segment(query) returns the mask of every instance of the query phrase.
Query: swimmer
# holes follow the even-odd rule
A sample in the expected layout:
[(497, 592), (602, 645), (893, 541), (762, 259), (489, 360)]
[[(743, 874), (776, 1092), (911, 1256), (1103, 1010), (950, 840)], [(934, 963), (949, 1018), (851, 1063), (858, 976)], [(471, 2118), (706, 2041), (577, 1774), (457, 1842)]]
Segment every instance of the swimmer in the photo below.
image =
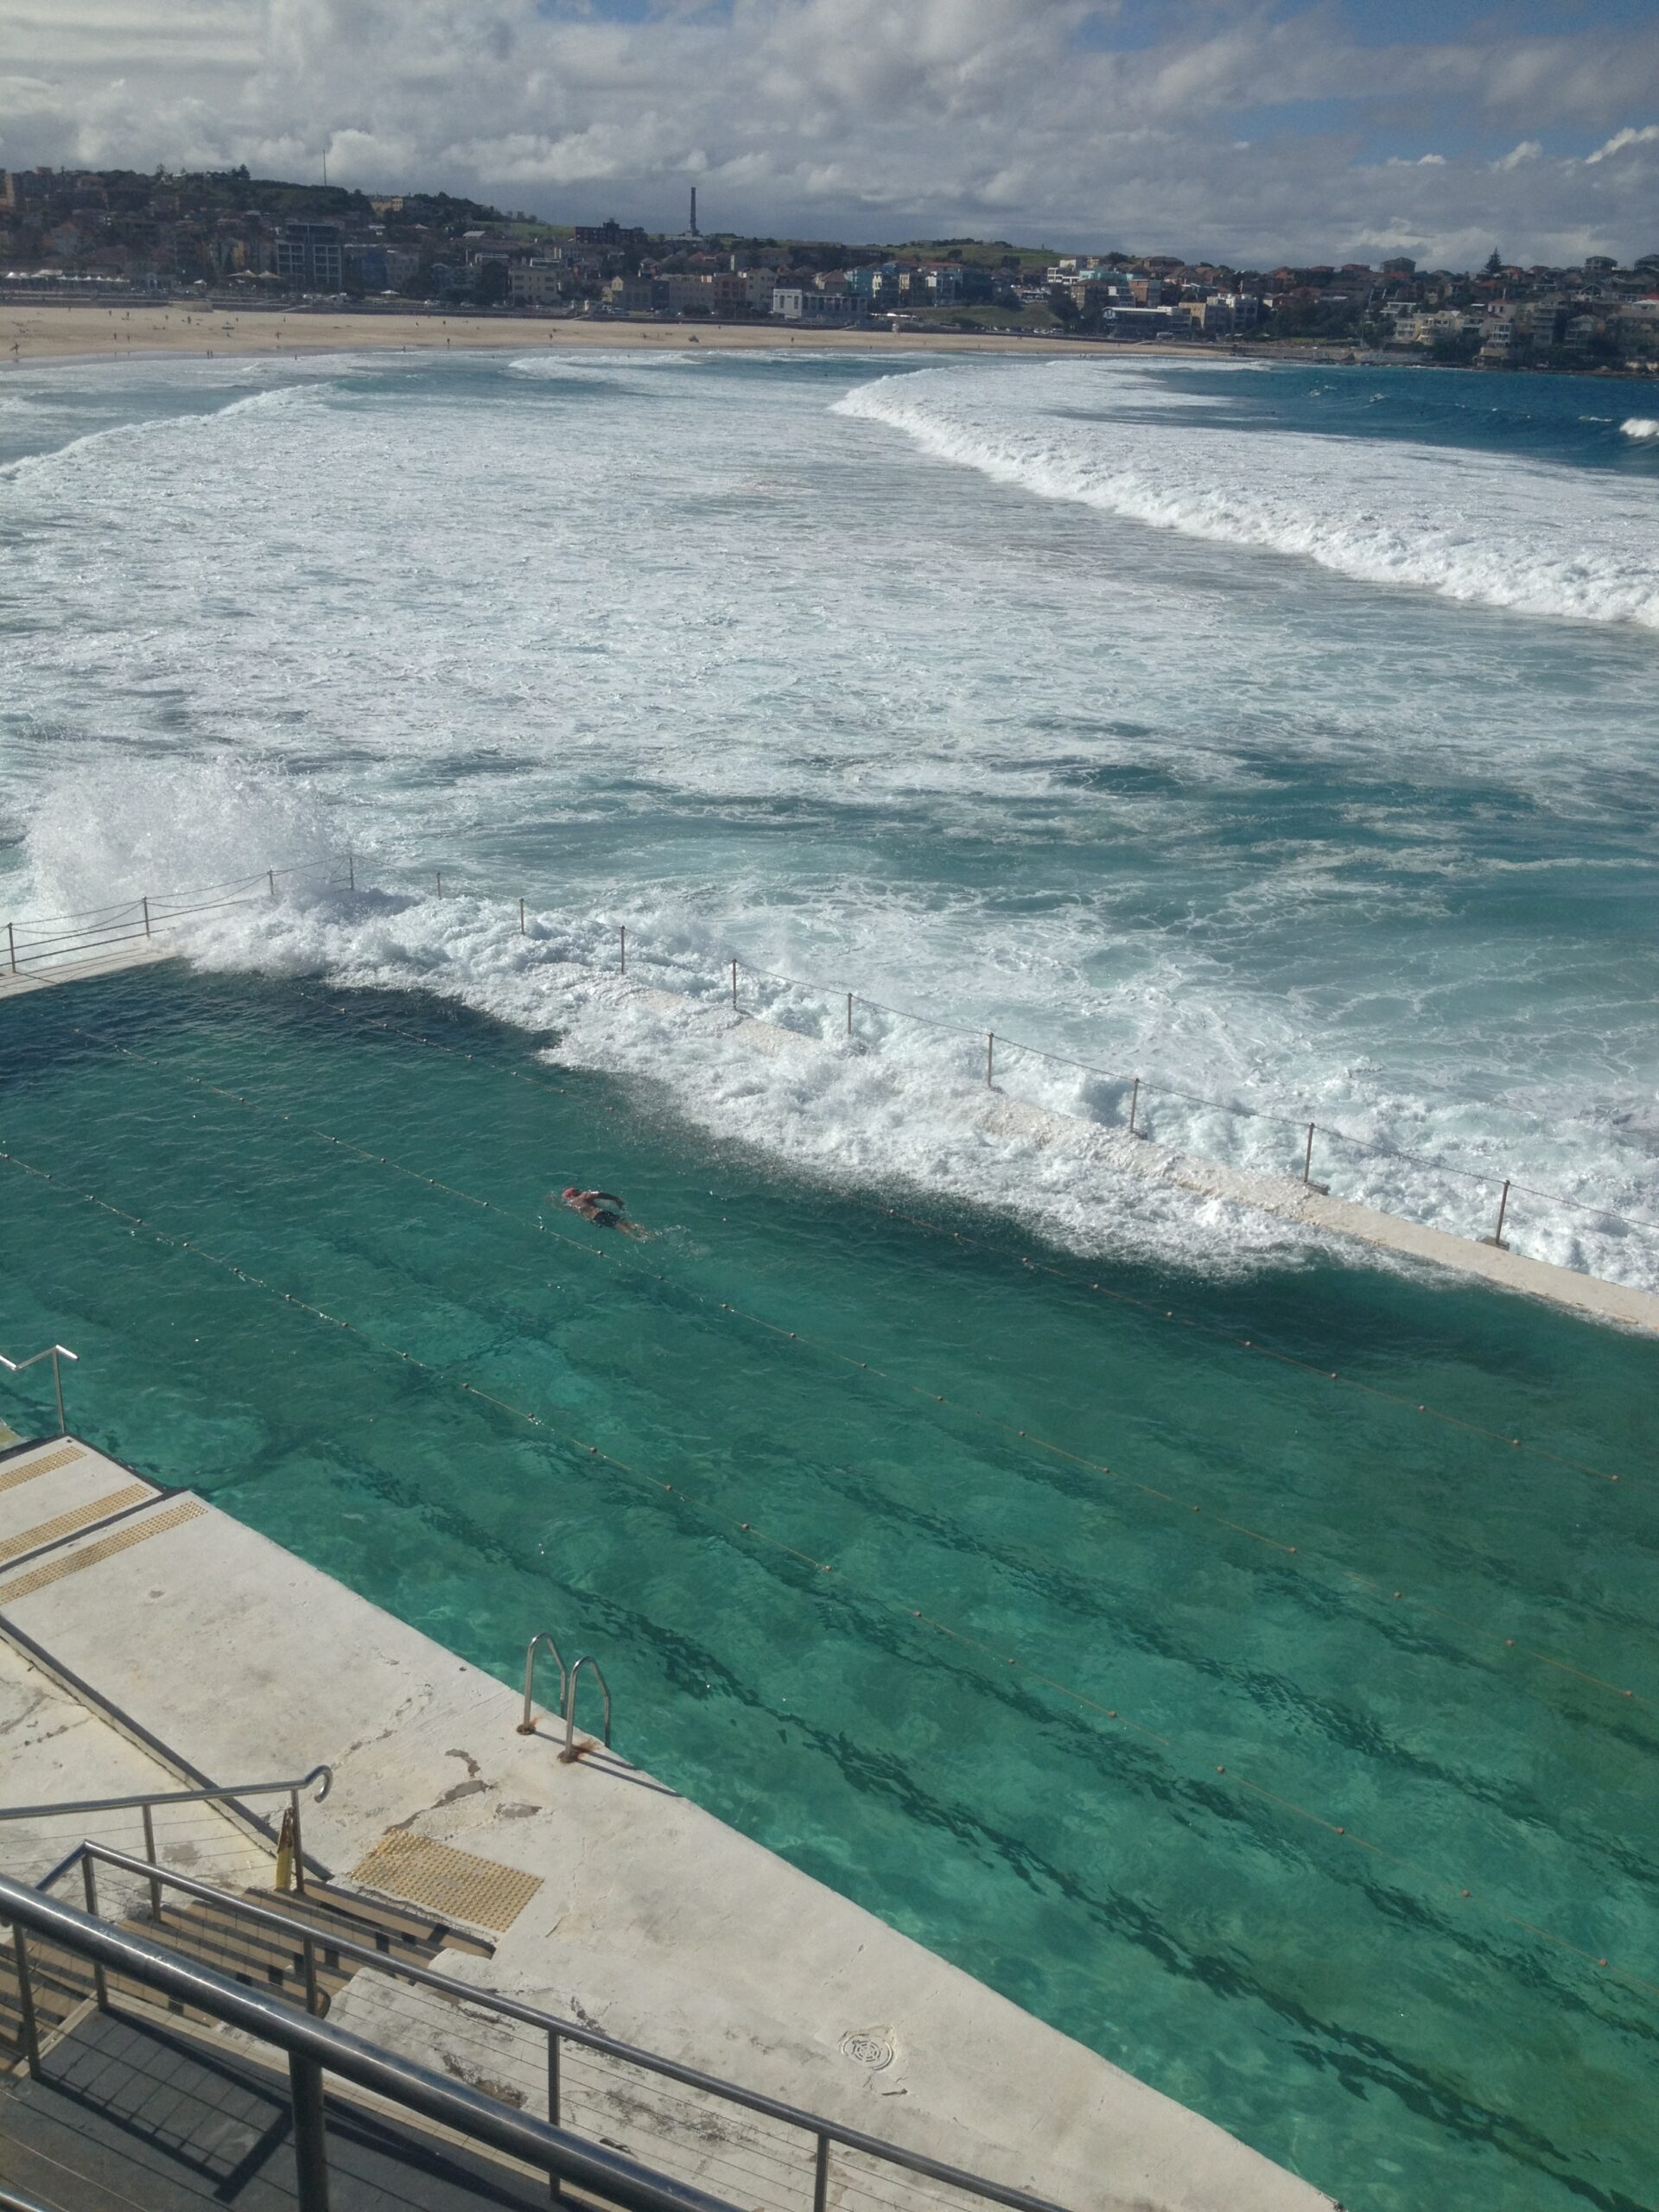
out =
[(617, 1230), (631, 1237), (644, 1238), (649, 1232), (626, 1218), (626, 1202), (616, 1195), (598, 1190), (583, 1190), (573, 1185), (565, 1187), (559, 1194), (562, 1201), (593, 1225)]

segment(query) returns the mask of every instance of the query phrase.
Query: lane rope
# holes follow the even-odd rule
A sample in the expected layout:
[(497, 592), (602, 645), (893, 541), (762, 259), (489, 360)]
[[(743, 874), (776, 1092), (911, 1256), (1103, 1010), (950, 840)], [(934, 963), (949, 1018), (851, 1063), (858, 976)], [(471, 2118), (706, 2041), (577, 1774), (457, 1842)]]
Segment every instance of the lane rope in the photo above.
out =
[(317, 1128), (283, 1109), (171, 1066), (111, 1038), (76, 1025), (73, 1033), (164, 1076), (264, 1116), (273, 1116), (317, 1141), (500, 1218), (518, 1230), (547, 1237), (586, 1257), (610, 1262), (709, 1312), (718, 1312), (858, 1372), (877, 1377), (931, 1404), (948, 1408), (1055, 1459), (1113, 1481), (1205, 1524), (1229, 1531), (1297, 1562), (1304, 1572), (1319, 1573), (1457, 1628), (1465, 1635), (1500, 1650), (1529, 1659), (1645, 1708), (1654, 1701), (1647, 1695), (1607, 1680), (1589, 1669), (1531, 1646), (1470, 1618), (1319, 1555), (1218, 1511), (1213, 1505), (1181, 1497), (1070, 1449), (965, 1400), (956, 1398), (850, 1354), (834, 1344), (690, 1287), (624, 1249), (600, 1247), (471, 1192)]
[[(1025, 1662), (1020, 1658), (902, 1599), (842, 1575), (841, 1585), (871, 1607), (905, 1616), (1002, 1669), (1019, 1670), (1027, 1679), (1143, 1741), (1163, 1747), (1217, 1778), (1382, 1863), (1409, 1872), (1441, 1897), (1472, 1904), (1500, 1923), (1543, 1942), (1649, 1997), (1659, 1998), (1659, 1984), (1504, 1907), (1420, 1861), (1388, 1850), (1340, 1822), (1254, 1780), (1225, 1760), (1198, 1751)], [(545, 1433), (561, 1433), (569, 1445), (655, 1491), (671, 1496), (730, 1534), (741, 1534), (828, 1577), (838, 1573), (832, 1564), (770, 1535), (747, 1521), (734, 1521), (726, 1509), (611, 1454), (561, 1426), (553, 1429), (543, 1417), (481, 1389), (454, 1369), (426, 1362), (249, 1271), (230, 1258), (128, 1211), (95, 1192), (79, 1188), (8, 1149), (0, 1148), (0, 1160), (60, 1195), (90, 1205), (157, 1243), (188, 1254), (328, 1326), (351, 1334), (372, 1351), (439, 1381), (443, 1381)]]

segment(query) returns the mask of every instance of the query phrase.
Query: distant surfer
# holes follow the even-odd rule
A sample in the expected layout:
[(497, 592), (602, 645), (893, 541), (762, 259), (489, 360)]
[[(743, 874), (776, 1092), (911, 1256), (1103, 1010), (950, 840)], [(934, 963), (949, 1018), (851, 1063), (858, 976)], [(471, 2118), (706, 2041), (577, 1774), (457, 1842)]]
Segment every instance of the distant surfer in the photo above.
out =
[(641, 1226), (626, 1218), (626, 1203), (618, 1196), (599, 1190), (583, 1190), (570, 1185), (559, 1192), (563, 1203), (594, 1226), (617, 1230), (628, 1236), (643, 1237), (649, 1234)]

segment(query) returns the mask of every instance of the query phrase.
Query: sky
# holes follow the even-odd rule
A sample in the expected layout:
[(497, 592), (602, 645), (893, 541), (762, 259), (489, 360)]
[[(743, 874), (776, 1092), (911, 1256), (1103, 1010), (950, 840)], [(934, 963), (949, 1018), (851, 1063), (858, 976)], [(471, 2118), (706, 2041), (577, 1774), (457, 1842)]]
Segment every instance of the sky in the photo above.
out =
[(681, 226), (694, 182), (703, 229), (870, 241), (970, 236), (1071, 248), (1177, 253), (1253, 266), (1411, 255), (1423, 265), (1465, 268), (1497, 250), (1521, 264), (1659, 252), (1659, 0), (0, 0), (0, 164), (181, 168), (246, 165), (257, 175), (350, 183), (377, 192), (446, 188), (551, 219)]

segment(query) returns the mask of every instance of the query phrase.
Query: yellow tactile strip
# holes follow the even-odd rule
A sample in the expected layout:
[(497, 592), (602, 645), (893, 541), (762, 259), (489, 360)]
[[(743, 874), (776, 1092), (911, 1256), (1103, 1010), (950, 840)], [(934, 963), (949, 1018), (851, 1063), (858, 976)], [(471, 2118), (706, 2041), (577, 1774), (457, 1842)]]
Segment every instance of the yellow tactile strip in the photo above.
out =
[(84, 1503), (10, 1538), (0, 1540), (0, 1565), (136, 1505), (156, 1494), (150, 1484), (138, 1480), (105, 1497)]
[(188, 1499), (164, 1510), (135, 1520), (113, 1534), (73, 1550), (64, 1552), (0, 1586), (0, 1605), (16, 1601), (67, 1576), (91, 1566), (151, 1536), (161, 1534), (204, 1513), (207, 1509), (198, 1501)]
[(542, 1879), (404, 1830), (392, 1830), (385, 1834), (352, 1872), (352, 1881), (433, 1910), (444, 1917), (500, 1934), (509, 1928), (541, 1885)]
[(79, 1446), (67, 1446), (17, 1467), (0, 1469), (0, 1491), (9, 1491), (35, 1477), (57, 1471), (86, 1457)]

